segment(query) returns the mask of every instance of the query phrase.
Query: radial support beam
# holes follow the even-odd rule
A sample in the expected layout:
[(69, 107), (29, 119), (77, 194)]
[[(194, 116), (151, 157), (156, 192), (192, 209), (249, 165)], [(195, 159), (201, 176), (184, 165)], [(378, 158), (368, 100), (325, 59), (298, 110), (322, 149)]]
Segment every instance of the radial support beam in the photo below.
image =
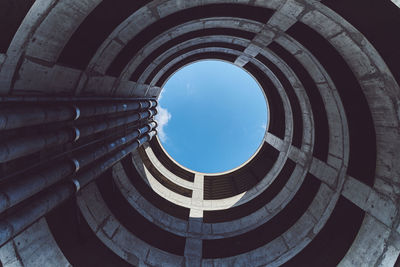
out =
[(259, 52), (273, 42), (276, 37), (281, 33), (287, 30), (298, 21), (298, 17), (304, 12), (305, 6), (293, 0), (287, 0), (274, 14), (264, 26), (261, 32), (260, 32), (254, 37), (252, 41), (244, 51), (244, 55), (239, 56), (236, 60), (235, 64), (242, 67), (250, 61), (250, 58), (253, 58), (257, 56)]
[[(343, 188), (342, 195), (385, 225), (390, 228), (392, 227), (394, 222), (396, 218), (397, 212), (396, 204), (388, 197), (350, 176), (348, 176), (345, 183)], [(396, 230), (400, 235), (400, 227)]]
[[(371, 215), (387, 227), (392, 228), (398, 215), (396, 204), (388, 195), (378, 191), (374, 188), (368, 186), (356, 179), (350, 176), (347, 176), (341, 194), (357, 206)], [(332, 166), (314, 157), (312, 157), (309, 172), (325, 184), (332, 188), (336, 186), (339, 170)], [(304, 165), (306, 159), (305, 154), (306, 153), (295, 147), (291, 146), (289, 156), (295, 162)], [(270, 144), (279, 150), (279, 149), (284, 141), (270, 134), (268, 134), (266, 140)], [(400, 225), (397, 229), (398, 234), (400, 235)]]
[(400, 0), (391, 0), (396, 6), (400, 8)]
[(202, 251), (202, 241), (201, 239), (191, 238), (189, 236), (186, 240), (184, 254), (186, 266), (200, 267), (201, 265)]
[(339, 171), (333, 167), (322, 161), (314, 157), (313, 156), (309, 172), (319, 179), (332, 188), (335, 188), (338, 179)]
[[(196, 173), (194, 179), (193, 191), (192, 196), (192, 204), (195, 206), (201, 206), (204, 199), (204, 175), (203, 175)], [(203, 218), (203, 210), (192, 208), (191, 207), (189, 217), (198, 219), (199, 218)]]

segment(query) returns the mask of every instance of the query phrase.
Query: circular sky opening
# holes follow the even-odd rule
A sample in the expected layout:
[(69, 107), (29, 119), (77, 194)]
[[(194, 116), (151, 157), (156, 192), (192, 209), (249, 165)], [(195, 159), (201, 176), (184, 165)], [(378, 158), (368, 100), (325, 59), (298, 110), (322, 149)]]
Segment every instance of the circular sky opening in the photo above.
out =
[(186, 168), (200, 173), (221, 173), (237, 168), (250, 159), (258, 150), (262, 144), (268, 123), (268, 109), (266, 99), (257, 81), (248, 73), (242, 69), (228, 62), (216, 60), (202, 60), (185, 66), (173, 74), (165, 84), (159, 98), (158, 113), (156, 117), (158, 124), (158, 137), (163, 148), (174, 161)]

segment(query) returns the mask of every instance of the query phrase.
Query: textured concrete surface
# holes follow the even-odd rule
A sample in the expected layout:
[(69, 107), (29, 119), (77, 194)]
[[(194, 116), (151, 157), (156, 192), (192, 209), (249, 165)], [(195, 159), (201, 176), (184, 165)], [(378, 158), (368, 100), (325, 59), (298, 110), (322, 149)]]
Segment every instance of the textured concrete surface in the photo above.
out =
[(0, 248), (0, 261), (4, 267), (17, 267), (30, 266), (34, 267), (39, 266), (72, 266), (66, 259), (58, 247), (49, 229), (45, 219), (42, 219), (37, 222), (11, 240)]
[[(190, 182), (169, 170), (156, 156), (151, 147), (146, 147), (145, 152), (151, 165), (175, 186), (192, 190), (192, 197), (187, 197), (173, 191), (158, 181), (144, 164), (139, 152), (132, 155), (132, 163), (145, 183), (160, 196), (173, 203), (190, 210), (187, 221), (168, 214), (143, 197), (131, 182), (120, 163), (113, 166), (112, 180), (130, 208), (134, 209), (151, 224), (185, 239), (183, 255), (173, 254), (149, 245), (129, 231), (108, 207), (96, 184), (92, 183), (78, 194), (78, 203), (84, 219), (109, 252), (117, 255), (130, 264), (140, 266), (278, 266), (285, 263), (301, 266), (301, 257), (329, 224), (335, 210), (344, 201), (363, 216), (359, 225), (355, 226), (355, 237), (339, 260), (339, 266), (394, 266), (400, 252), (400, 216), (399, 211), (400, 181), (400, 89), (393, 75), (397, 71), (384, 61), (377, 46), (340, 15), (318, 0), (261, 0), (156, 0), (141, 4), (105, 36), (95, 48), (87, 65), (79, 69), (58, 62), (60, 56), (81, 26), (106, 1), (90, 0), (36, 0), (17, 29), (6, 51), (0, 55), (0, 92), (1, 96), (28, 95), (71, 96), (75, 95), (98, 96), (159, 96), (162, 90), (157, 84), (165, 73), (170, 73), (173, 67), (189, 57), (218, 52), (232, 57), (235, 64), (241, 67), (251, 64), (272, 80), (273, 87), (266, 90), (276, 90), (283, 103), (284, 119), (284, 136), (280, 138), (268, 131), (264, 140), (280, 153), (270, 171), (249, 190), (228, 198), (213, 200), (204, 200), (204, 174), (194, 173), (194, 182)], [(351, 123), (345, 109), (347, 101), (357, 104), (357, 99), (342, 99), (336, 84), (320, 59), (288, 33), (302, 22), (325, 39), (345, 62), (361, 88), (372, 117), (372, 127), (376, 137), (375, 144), (364, 144), (376, 147), (376, 167), (372, 182), (368, 185), (362, 182), (363, 177), (353, 177), (347, 173), (351, 160)], [(303, 214), (276, 238), (253, 249), (227, 257), (207, 258), (203, 254), (206, 240), (220, 240), (228, 242), (242, 235), (246, 236), (259, 227), (267, 224), (294, 201), (307, 174), (312, 174), (321, 185)], [(55, 241), (45, 221), (41, 219), (0, 248), (0, 259), (3, 266), (73, 266), (61, 252), (62, 244)], [(319, 114), (312, 113), (312, 98), (308, 96), (301, 77), (297, 77), (295, 67), (272, 51), (271, 44), (276, 44), (289, 52), (308, 73), (322, 100), (328, 123), (326, 160), (319, 159), (312, 153), (317, 149), (315, 127)], [(216, 223), (202, 222), (207, 211), (220, 211), (249, 204), (275, 183), (289, 159), (295, 162), (295, 168), (275, 197), (257, 210), (243, 217)], [(302, 124), (302, 138), (300, 147), (292, 145), (295, 124), (288, 95), (277, 76), (256, 58), (260, 55), (271, 61), (288, 80), (300, 105)], [(151, 25), (160, 21), (168, 26), (137, 49), (137, 53), (126, 61), (117, 75), (110, 75), (109, 70), (127, 47), (136, 47), (131, 42)], [(242, 5), (242, 18), (228, 13), (230, 6), (223, 11), (213, 6), (216, 16), (190, 19), (183, 16), (175, 17), (177, 24), (169, 25), (168, 18), (178, 12), (187, 12), (220, 3)], [(240, 30), (254, 35), (249, 39), (231, 35), (228, 30), (224, 35), (193, 36), (167, 49), (162, 48), (166, 43), (193, 32), (213, 30), (219, 28), (226, 28), (235, 31)], [(251, 20), (258, 14), (246, 14), (245, 6), (272, 9), (271, 17), (262, 21)], [(171, 56), (192, 46), (207, 43), (235, 44), (243, 47), (243, 51), (222, 47), (204, 47), (186, 51), (175, 58)], [(144, 60), (157, 51), (158, 55), (144, 66)], [(226, 247), (232, 247), (232, 251), (241, 244), (232, 242)], [(132, 74), (139, 70), (136, 80), (131, 80)]]

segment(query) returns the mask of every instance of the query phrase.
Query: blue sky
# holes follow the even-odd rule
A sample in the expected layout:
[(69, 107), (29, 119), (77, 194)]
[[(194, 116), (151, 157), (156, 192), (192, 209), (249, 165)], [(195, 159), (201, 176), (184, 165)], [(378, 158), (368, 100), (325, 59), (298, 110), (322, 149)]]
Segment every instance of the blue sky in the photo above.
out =
[(226, 62), (214, 60), (204, 60), (187, 65), (175, 73), (165, 84), (159, 100), (159, 113), (155, 119), (159, 122), (158, 135), (163, 147), (174, 160), (189, 169), (200, 172), (209, 173), (224, 172), (239, 166), (251, 157), (260, 145), (264, 136), (267, 123), (267, 107), (262, 93), (257, 83), (247, 72), (236, 66)]

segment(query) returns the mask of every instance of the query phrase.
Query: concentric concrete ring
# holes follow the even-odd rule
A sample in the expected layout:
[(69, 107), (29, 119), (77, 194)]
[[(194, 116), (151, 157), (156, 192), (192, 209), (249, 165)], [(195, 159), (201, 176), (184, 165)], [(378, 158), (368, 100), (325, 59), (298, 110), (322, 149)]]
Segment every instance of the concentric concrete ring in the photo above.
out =
[[(98, 251), (99, 259), (107, 259), (117, 265), (158, 266), (394, 266), (400, 254), (399, 198), (400, 192), (400, 89), (398, 83), (400, 76), (395, 58), (398, 39), (373, 30), (365, 17), (375, 13), (367, 7), (359, 6), (361, 0), (348, 1), (314, 0), (168, 0), (114, 2), (110, 0), (45, 0), (32, 2), (5, 50), (0, 50), (0, 92), (4, 95), (18, 95), (147, 96), (158, 97), (166, 80), (183, 66), (202, 59), (220, 59), (241, 67), (257, 80), (269, 104), (270, 120), (262, 145), (254, 156), (238, 168), (221, 174), (204, 174), (187, 169), (175, 162), (155, 139), (127, 157), (78, 193), (77, 202), (68, 207), (79, 207), (78, 217), (85, 222), (78, 228), (92, 234), (91, 242), (84, 246), (63, 236), (61, 224), (55, 217), (64, 218), (61, 209), (47, 216), (47, 223), (38, 223), (65, 256), (60, 258), (58, 250), (51, 253), (74, 266), (84, 266), (78, 256)], [(387, 0), (373, 4), (376, 12), (387, 15), (388, 21), (371, 16), (371, 22), (383, 28), (389, 26), (389, 22), (400, 22), (400, 13), (395, 5)], [(82, 249), (79, 253), (73, 250), (73, 245)]]

